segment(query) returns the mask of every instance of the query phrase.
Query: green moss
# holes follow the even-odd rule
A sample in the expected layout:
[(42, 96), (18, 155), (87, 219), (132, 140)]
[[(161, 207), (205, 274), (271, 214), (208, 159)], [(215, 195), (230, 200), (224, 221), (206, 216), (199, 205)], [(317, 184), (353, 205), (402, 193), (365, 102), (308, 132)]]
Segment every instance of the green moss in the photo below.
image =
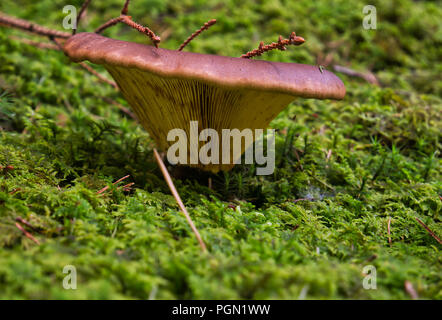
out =
[[(0, 166), (14, 166), (13, 170), (0, 171), (0, 298), (104, 299), (108, 298), (267, 299), (296, 299), (306, 293), (306, 298), (407, 299), (403, 281), (411, 281), (421, 298), (442, 299), (440, 246), (414, 218), (418, 218), (441, 237), (441, 131), (441, 8), (426, 2), (397, 1), (395, 5), (377, 1), (378, 30), (365, 31), (361, 25), (364, 2), (326, 1), (211, 1), (135, 1), (131, 9), (134, 19), (148, 25), (154, 30), (170, 34), (162, 46), (175, 49), (189, 34), (210, 18), (219, 19), (217, 24), (190, 44), (186, 50), (236, 56), (256, 47), (258, 41), (273, 42), (281, 32), (288, 34), (293, 30), (308, 40), (303, 46), (269, 54), (262, 59), (315, 64), (319, 55), (331, 54), (337, 63), (361, 70), (371, 68), (382, 81), (382, 89), (343, 75), (348, 94), (343, 101), (296, 100), (271, 123), (277, 131), (277, 168), (272, 176), (257, 177), (250, 166), (238, 166), (231, 172), (213, 176), (213, 189), (208, 189), (206, 176), (176, 179), (176, 185), (211, 253), (204, 255), (170, 193), (152, 157), (153, 141), (137, 124), (103, 98), (110, 98), (128, 106), (119, 93), (78, 68), (58, 52), (40, 50), (11, 39), (16, 31), (0, 28), (0, 87), (3, 93), (0, 99)], [(61, 3), (50, 1), (21, 3), (2, 1), (1, 11), (57, 28), (63, 17)], [(122, 1), (94, 2), (81, 28), (92, 30), (106, 19), (118, 15)], [(78, 272), (78, 290), (65, 290), (62, 286), (64, 265), (75, 265)], [(377, 268), (377, 291), (362, 288), (362, 268), (370, 264)], [(147, 40), (121, 25), (105, 32), (109, 36), (143, 42)], [(27, 220), (36, 228), (32, 233), (42, 244), (36, 245), (15, 227), (18, 216)], [(128, 174), (135, 185), (128, 193), (110, 183)], [(389, 218), (391, 222), (391, 245), (386, 231)], [(110, 187), (107, 192), (96, 194), (104, 186)]]

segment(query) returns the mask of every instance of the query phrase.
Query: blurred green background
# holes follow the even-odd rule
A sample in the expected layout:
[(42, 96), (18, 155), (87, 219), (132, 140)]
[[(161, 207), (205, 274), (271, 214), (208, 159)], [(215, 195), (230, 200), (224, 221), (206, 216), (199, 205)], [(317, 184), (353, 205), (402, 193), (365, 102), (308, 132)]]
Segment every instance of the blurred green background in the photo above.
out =
[[(272, 176), (257, 177), (249, 166), (237, 166), (232, 172), (213, 176), (213, 189), (207, 188), (207, 176), (176, 179), (177, 187), (211, 253), (202, 254), (152, 158), (153, 143), (148, 135), (116, 105), (128, 106), (120, 94), (68, 60), (62, 53), (24, 44), (25, 33), (0, 26), (0, 167), (13, 166), (13, 170), (0, 169), (0, 298), (29, 299), (125, 298), (130, 299), (410, 299), (410, 294), (404, 288), (405, 281), (410, 281), (420, 298), (442, 299), (440, 244), (416, 221), (417, 217), (438, 235), (442, 235), (440, 162), (442, 63), (442, 10), (439, 2), (423, 1), (257, 1), (184, 1), (136, 0), (130, 4), (129, 15), (162, 37), (161, 48), (175, 49), (207, 20), (217, 18), (217, 24), (191, 42), (185, 50), (236, 57), (257, 47), (260, 41), (269, 43), (294, 31), (307, 40), (302, 46), (268, 53), (257, 59), (322, 65), (333, 72), (333, 65), (345, 66), (364, 73), (371, 72), (379, 79), (380, 87), (338, 73), (348, 89), (344, 101), (296, 100), (270, 124), (277, 130), (277, 169)], [(0, 12), (61, 30), (64, 5), (81, 6), (82, 1), (0, 1)], [(91, 31), (109, 19), (118, 16), (124, 0), (92, 1), (78, 31)], [(149, 44), (148, 38), (121, 24), (105, 31), (105, 36)], [(62, 286), (64, 265), (75, 265), (78, 272), (77, 290), (65, 290)], [(363, 7), (369, 3), (377, 8), (377, 30), (362, 29)], [(365, 290), (362, 286), (364, 265), (377, 267), (377, 290)], [(14, 225), (19, 216), (35, 226), (29, 230), (42, 244), (36, 245)], [(126, 183), (136, 182), (129, 192), (110, 183), (130, 173)], [(108, 184), (109, 191), (100, 196), (97, 191)], [(387, 231), (388, 220), (391, 224), (390, 237)], [(96, 67), (106, 77), (104, 69)]]

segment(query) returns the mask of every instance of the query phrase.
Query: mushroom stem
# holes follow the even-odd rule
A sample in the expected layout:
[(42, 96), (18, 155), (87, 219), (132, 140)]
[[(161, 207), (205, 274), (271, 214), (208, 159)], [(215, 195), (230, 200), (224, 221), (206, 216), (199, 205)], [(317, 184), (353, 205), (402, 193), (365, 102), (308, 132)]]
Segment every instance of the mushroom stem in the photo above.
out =
[(196, 31), (183, 42), (179, 48), (178, 51), (182, 51), (184, 47), (205, 30), (209, 29), (210, 27), (216, 23), (216, 19), (211, 19), (202, 26), (201, 28)]

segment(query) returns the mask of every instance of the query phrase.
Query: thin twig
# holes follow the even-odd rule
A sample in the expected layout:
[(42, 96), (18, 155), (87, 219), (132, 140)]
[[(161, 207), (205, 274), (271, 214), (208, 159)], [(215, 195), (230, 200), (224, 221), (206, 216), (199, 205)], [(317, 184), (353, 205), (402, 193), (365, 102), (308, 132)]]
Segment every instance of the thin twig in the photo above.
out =
[(392, 242), (390, 233), (391, 217), (389, 217), (387, 227), (388, 241), (390, 245)]
[[(120, 182), (128, 178), (131, 175), (127, 175), (123, 177), (114, 182), (113, 185), (115, 185)], [(107, 186), (103, 188), (97, 192), (97, 194), (101, 194), (102, 193), (108, 189), (109, 189), (109, 186)]]
[(35, 227), (30, 223), (26, 220), (20, 217), (15, 218), (16, 222), (19, 222), (28, 227), (32, 229), (33, 230), (37, 230), (37, 228)]
[(328, 188), (333, 191), (335, 190), (334, 188), (325, 182), (316, 177), (315, 175), (311, 175), (312, 179), (313, 177), (314, 179)]
[(75, 35), (80, 21), (83, 16), (85, 11), (89, 5), (91, 1), (92, 0), (85, 0), (77, 16), (76, 21), (76, 28), (73, 29), (72, 34)]
[(34, 242), (38, 245), (40, 245), (40, 242), (28, 232), (17, 222), (15, 224), (18, 229), (28, 238)]
[(17, 188), (8, 193), (11, 195), (12, 195), (22, 190), (20, 189), (22, 188)]
[(297, 160), (299, 164), (301, 171), (303, 171), (303, 166), (300, 160), (301, 160), (297, 150), (296, 148), (293, 148), (294, 153)]
[(247, 53), (242, 55), (241, 58), (251, 58), (257, 56), (259, 56), (266, 52), (276, 49), (283, 51), (285, 51), (287, 45), (300, 45), (304, 43), (305, 42), (304, 38), (297, 36), (296, 36), (295, 32), (292, 32), (289, 38), (290, 39), (283, 39), (282, 36), (279, 36), (278, 42), (272, 42), (272, 43), (268, 45), (264, 45), (264, 43), (260, 42), (258, 49), (253, 50), (248, 52)]
[[(94, 69), (85, 63), (83, 62), (81, 62), (77, 64), (79, 65), (79, 66), (95, 76), (101, 81), (110, 85), (116, 89), (118, 90), (118, 85), (114, 82), (106, 78), (99, 73)], [(58, 40), (52, 37), (50, 37), (50, 40), (56, 44), (60, 50), (64, 50), (63, 49), (61, 45), (58, 41)]]
[(442, 244), (442, 242), (440, 238), (422, 222), (419, 218), (415, 217), (415, 218), (420, 225), (424, 227), (431, 236), (440, 244)]
[(118, 90), (119, 89), (117, 84), (114, 82), (106, 78), (99, 73), (94, 69), (85, 63), (84, 62), (80, 62), (79, 65), (81, 67), (97, 77), (99, 80), (110, 85), (116, 89)]
[(128, 13), (128, 5), (129, 7), (130, 0), (126, 0), (122, 10), (121, 11), (121, 15), (127, 15)]
[(72, 34), (61, 31), (50, 29), (40, 25), (21, 19), (9, 16), (4, 14), (5, 13), (0, 12), (0, 24), (3, 24), (7, 26), (23, 30), (31, 33), (49, 37), (64, 38), (69, 38)]
[(327, 163), (330, 159), (332, 154), (332, 149), (330, 149), (327, 151), (326, 157), (326, 161)]
[(359, 77), (372, 84), (379, 86), (379, 82), (375, 75), (373, 73), (369, 72), (364, 73), (356, 71), (352, 69), (338, 65), (334, 65), (333, 67), (334, 71), (353, 77)]
[[(22, 42), (39, 48), (59, 50), (62, 51), (62, 47), (58, 40), (59, 39), (66, 39), (72, 36), (71, 34), (64, 32), (50, 29), (28, 21), (6, 15), (0, 12), (0, 25), (4, 25), (26, 31), (35, 34), (48, 37), (57, 46), (53, 46), (48, 43), (41, 43), (23, 38), (18, 40)], [(146, 34), (151, 38), (157, 48), (160, 41), (160, 37), (156, 36), (149, 28), (139, 25), (131, 20), (131, 16), (122, 16), (111, 20), (95, 31), (99, 33), (106, 28), (119, 22), (127, 24), (141, 32)], [(85, 63), (79, 63), (80, 67), (86, 70), (97, 77), (101, 81), (110, 85), (118, 90), (118, 85), (114, 82), (106, 78)], [(84, 11), (90, 1), (90, 0), (84, 3), (82, 7)], [(129, 1), (127, 0), (123, 8), (122, 12), (127, 8)], [(134, 117), (132, 113), (130, 117)], [(81, 18), (80, 12), (79, 17)]]
[[(52, 49), (57, 50), (57, 49), (62, 51), (62, 47), (58, 40), (59, 39), (66, 39), (72, 36), (71, 34), (64, 32), (50, 29), (28, 21), (6, 15), (0, 12), (0, 25), (3, 24), (7, 26), (19, 29), (35, 34), (48, 37), (57, 46), (52, 46), (48, 43), (40, 43), (30, 40), (23, 38), (18, 40), (22, 42), (39, 48)], [(81, 67), (97, 77), (103, 82), (108, 83), (116, 89), (118, 89), (118, 85), (114, 82), (104, 77), (93, 69), (84, 63), (79, 63)]]
[(174, 185), (173, 181), (168, 172), (166, 167), (156, 149), (153, 149), (155, 158), (172, 193), (179, 206), (181, 210), (184, 214), (188, 223), (195, 235), (204, 253), (207, 249), (206, 246), (201, 237), (191, 218), (180, 197)]
[(159, 44), (161, 40), (162, 39), (158, 36), (151, 30), (147, 27), (141, 25), (133, 21), (130, 16), (124, 16), (121, 22), (135, 29), (141, 33), (145, 34), (151, 39), (155, 46), (156, 47), (158, 48), (158, 44)]
[(141, 33), (146, 34), (152, 41), (156, 48), (162, 39), (158, 36), (151, 30), (147, 27), (141, 25), (133, 21), (131, 16), (127, 15), (128, 13), (129, 0), (126, 1), (119, 17), (111, 19), (105, 23), (95, 30), (95, 33), (100, 33), (104, 31), (104, 30), (121, 22), (135, 29)]
[(106, 102), (114, 105), (118, 108), (123, 112), (133, 119), (137, 121), (139, 121), (138, 120), (134, 113), (133, 113), (127, 108), (121, 104), (116, 101), (113, 100), (107, 97), (103, 97), (102, 99)]
[(209, 29), (210, 27), (216, 23), (216, 19), (212, 19), (207, 22), (199, 29), (196, 31), (183, 42), (179, 48), (178, 51), (182, 51), (187, 44), (189, 43), (200, 34), (205, 30)]
[(406, 280), (404, 283), (404, 286), (405, 290), (410, 296), (413, 300), (415, 300), (419, 299), (418, 295), (416, 291), (413, 286), (413, 285), (410, 281)]
[(298, 198), (300, 199), (296, 199), (291, 202), (296, 203), (300, 201), (313, 201), (316, 199), (312, 198)]
[(131, 186), (135, 184), (136, 183), (132, 182), (130, 183), (125, 185), (117, 188), (117, 190), (121, 188), (124, 190), (122, 191), (129, 191), (131, 190)]
[(4, 172), (2, 173), (7, 173), (7, 172), (15, 170), (13, 169), (15, 168), (11, 165), (8, 165), (4, 166), (4, 167), (0, 165), (0, 170)]
[(94, 31), (94, 32), (98, 34), (102, 32), (106, 29), (112, 26), (117, 24), (118, 23), (122, 20), (122, 17), (119, 17), (111, 19), (110, 20), (103, 24)]
[(26, 38), (11, 36), (10, 38), (24, 44), (33, 46), (40, 49), (47, 49), (59, 51), (60, 49), (57, 45), (50, 43), (44, 42), (40, 42), (36, 41)]
[(379, 257), (375, 254), (372, 255), (365, 261), (370, 262), (378, 258)]

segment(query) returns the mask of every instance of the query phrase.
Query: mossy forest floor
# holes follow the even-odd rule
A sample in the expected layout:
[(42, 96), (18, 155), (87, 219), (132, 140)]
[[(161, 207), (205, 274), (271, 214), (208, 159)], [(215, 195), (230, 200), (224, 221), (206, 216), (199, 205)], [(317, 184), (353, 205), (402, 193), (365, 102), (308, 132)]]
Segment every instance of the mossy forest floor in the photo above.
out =
[[(442, 8), (432, 1), (370, 1), (377, 9), (377, 30), (364, 30), (362, 25), (364, 1), (292, 1), (276, 0), (240, 1), (210, 0), (206, 1), (134, 0), (129, 11), (134, 20), (149, 26), (163, 37), (162, 47), (173, 49), (208, 19), (216, 18), (218, 23), (191, 43), (185, 50), (236, 57), (258, 46), (259, 41), (270, 42), (293, 31), (307, 40), (303, 46), (272, 52), (258, 59), (314, 64), (330, 62), (364, 72), (370, 69), (378, 78), (382, 86), (371, 85), (361, 79), (338, 74), (348, 89), (344, 101), (295, 100), (270, 125), (277, 130), (277, 167), (273, 176), (257, 177), (250, 166), (240, 164), (233, 171), (213, 176), (213, 190), (207, 187), (207, 178), (174, 179), (178, 189), (210, 252), (203, 254), (152, 157), (153, 141), (141, 127), (110, 101), (129, 107), (118, 92), (72, 63), (60, 52), (39, 49), (20, 42), (25, 34), (0, 26), (0, 169), (0, 298), (25, 299), (127, 299), (333, 299), (411, 299), (404, 285), (408, 280), (421, 299), (442, 299), (440, 244), (416, 221), (417, 217), (441, 238), (441, 178)], [(0, 11), (61, 30), (64, 4), (81, 5), (81, 1), (23, 1), (1, 0)], [(91, 31), (105, 21), (119, 14), (123, 0), (93, 1), (79, 29)], [(122, 25), (106, 30), (105, 35), (120, 39), (149, 43), (145, 37)], [(71, 264), (77, 269), (77, 290), (63, 290), (63, 267)], [(369, 264), (377, 268), (377, 290), (364, 290), (362, 269)], [(29, 221), (35, 229), (26, 228), (40, 244), (25, 236), (16, 226), (17, 217)], [(111, 183), (129, 174), (125, 182), (115, 186)], [(134, 182), (130, 191), (117, 187)], [(111, 187), (104, 193), (96, 193), (105, 186)]]

